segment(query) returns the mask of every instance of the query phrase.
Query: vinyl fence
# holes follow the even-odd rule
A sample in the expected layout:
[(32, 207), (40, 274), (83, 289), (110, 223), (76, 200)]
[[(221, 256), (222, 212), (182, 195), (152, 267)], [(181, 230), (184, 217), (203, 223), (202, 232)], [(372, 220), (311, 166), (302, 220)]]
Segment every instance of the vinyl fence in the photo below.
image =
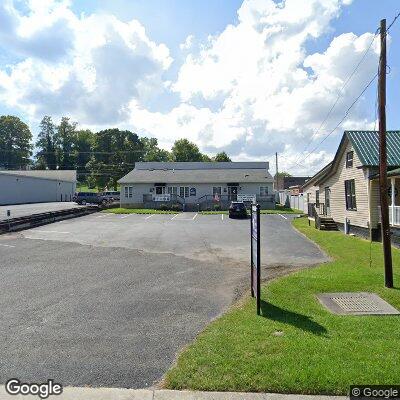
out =
[(279, 200), (280, 204), (285, 205), (288, 197), (291, 206), (289, 207), (305, 211), (304, 210), (305, 203), (303, 194), (296, 195), (292, 195), (287, 191), (280, 191), (279, 194)]

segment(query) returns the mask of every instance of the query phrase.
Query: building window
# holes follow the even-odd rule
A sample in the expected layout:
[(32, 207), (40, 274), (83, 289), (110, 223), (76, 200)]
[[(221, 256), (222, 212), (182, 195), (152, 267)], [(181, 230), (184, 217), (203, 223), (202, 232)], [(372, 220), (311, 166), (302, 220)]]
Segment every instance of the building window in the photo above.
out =
[(156, 186), (156, 195), (166, 194), (165, 193), (165, 186)]
[(351, 151), (346, 153), (346, 168), (352, 168), (353, 166), (353, 151)]
[(177, 193), (177, 187), (173, 186), (171, 186), (167, 188), (167, 192), (168, 194), (172, 194), (176, 195)]
[(133, 187), (131, 186), (125, 186), (124, 189), (125, 198), (132, 198), (133, 194)]
[(180, 187), (180, 197), (184, 198), (185, 197), (189, 197), (189, 187)]
[(223, 188), (220, 187), (213, 187), (213, 196), (217, 195), (215, 194), (221, 195), (222, 191), (221, 189)]
[(268, 194), (268, 187), (262, 186), (264, 187), (260, 187), (260, 195), (261, 197), (269, 195)]
[(315, 203), (318, 208), (320, 204), (319, 194), (319, 190), (316, 190), (315, 195)]
[(355, 187), (355, 183), (354, 179), (350, 180), (346, 180), (345, 183), (345, 189), (346, 209), (349, 210), (356, 210), (356, 198)]
[(196, 188), (192, 188), (194, 187), (190, 188), (190, 194), (191, 198), (193, 195), (195, 198), (196, 194)]

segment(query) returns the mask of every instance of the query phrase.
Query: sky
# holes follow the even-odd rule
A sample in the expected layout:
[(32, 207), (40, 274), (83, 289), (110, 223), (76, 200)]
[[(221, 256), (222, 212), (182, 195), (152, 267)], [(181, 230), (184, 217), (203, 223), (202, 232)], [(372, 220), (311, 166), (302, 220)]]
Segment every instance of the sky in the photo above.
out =
[[(30, 126), (34, 137), (38, 135), (40, 119), (49, 114), (57, 123), (63, 115), (94, 131), (114, 127), (132, 130), (141, 136), (156, 137), (161, 147), (169, 150), (175, 140), (184, 137), (196, 143), (202, 152), (212, 155), (225, 150), (234, 161), (269, 161), (274, 166), (275, 151), (279, 156), (279, 168), (295, 175), (312, 175), (332, 159), (344, 130), (377, 128), (375, 108), (377, 87), (375, 80), (336, 129), (348, 109), (378, 70), (379, 36), (374, 37), (381, 18), (386, 18), (388, 26), (400, 9), (399, 0), (243, 0), (0, 0), (0, 114), (17, 115)], [(388, 40), (387, 129), (400, 129), (399, 96), (400, 17), (390, 30)], [(351, 77), (353, 71), (363, 57), (362, 62)]]

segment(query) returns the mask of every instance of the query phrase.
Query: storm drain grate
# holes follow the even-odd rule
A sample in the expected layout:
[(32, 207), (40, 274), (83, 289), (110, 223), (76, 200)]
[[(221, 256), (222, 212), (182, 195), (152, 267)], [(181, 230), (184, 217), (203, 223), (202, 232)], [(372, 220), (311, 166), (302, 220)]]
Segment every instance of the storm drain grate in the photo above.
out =
[(356, 293), (326, 293), (317, 295), (318, 300), (330, 311), (336, 314), (351, 315), (387, 315), (400, 314), (400, 312), (377, 295), (373, 293), (360, 292)]

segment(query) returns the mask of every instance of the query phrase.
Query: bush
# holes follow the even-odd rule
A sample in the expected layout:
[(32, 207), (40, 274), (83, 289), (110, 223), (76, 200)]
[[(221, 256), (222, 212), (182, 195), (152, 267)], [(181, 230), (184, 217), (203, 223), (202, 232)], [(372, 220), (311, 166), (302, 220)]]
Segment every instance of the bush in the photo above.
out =
[(219, 204), (215, 204), (213, 207), (213, 210), (216, 211), (221, 211), (221, 206)]
[(163, 211), (167, 211), (169, 210), (169, 206), (166, 204), (161, 204), (159, 208), (159, 209)]
[(170, 208), (171, 211), (181, 211), (182, 207), (178, 204), (172, 204)]

